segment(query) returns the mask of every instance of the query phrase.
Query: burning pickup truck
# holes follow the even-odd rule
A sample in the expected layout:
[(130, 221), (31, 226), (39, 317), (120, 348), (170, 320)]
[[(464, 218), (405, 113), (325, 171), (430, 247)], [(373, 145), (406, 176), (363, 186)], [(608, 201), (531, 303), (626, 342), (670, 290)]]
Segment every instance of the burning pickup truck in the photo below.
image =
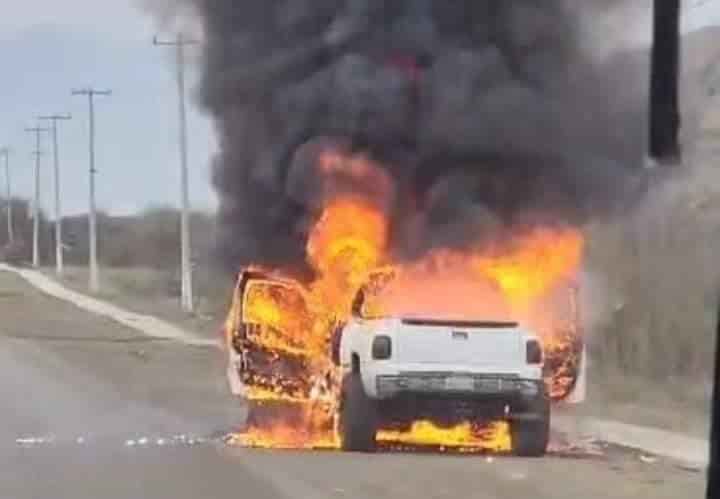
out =
[[(551, 285), (540, 283), (537, 273), (552, 272), (554, 263), (546, 257), (541, 270), (522, 267), (526, 252), (545, 254), (537, 248), (549, 243), (555, 250), (574, 241), (575, 234), (549, 231), (527, 236), (518, 254), (474, 261), (486, 271), (482, 280), (467, 270), (468, 255), (437, 254), (431, 263), (383, 266), (364, 272), (362, 280), (337, 268), (308, 283), (268, 269), (247, 269), (240, 274), (225, 327), (229, 359), (227, 375), (233, 393), (249, 401), (247, 429), (237, 437), (247, 446), (295, 448), (342, 448), (348, 450), (367, 450), (390, 443), (451, 448), (511, 451), (525, 455), (542, 455), (547, 445), (550, 402), (582, 399), (584, 350), (577, 303), (577, 288), (557, 272)], [(344, 250), (341, 261), (351, 260), (350, 269), (368, 261)], [(517, 274), (528, 273), (522, 282)]]
[[(458, 249), (435, 249), (413, 260), (401, 260), (389, 250), (389, 220), (382, 208), (364, 198), (338, 197), (326, 204), (307, 237), (307, 261), (313, 271), (310, 279), (297, 269), (251, 267), (240, 273), (224, 330), (229, 360), (227, 373), (232, 392), (248, 401), (249, 411), (246, 430), (237, 437), (243, 445), (260, 447), (372, 449), (373, 444), (509, 451), (540, 455), (545, 449), (546, 401), (574, 400), (582, 395), (583, 345), (574, 279), (581, 261), (583, 234), (571, 227), (530, 227), (514, 232), (496, 244)], [(359, 443), (343, 433), (347, 427), (348, 394), (353, 383), (345, 376), (353, 370), (352, 353), (372, 364), (390, 369), (394, 360), (404, 363), (397, 371), (422, 371), (424, 376), (440, 370), (454, 375), (428, 381), (456, 389), (469, 386), (468, 376), (483, 389), (488, 378), (499, 392), (495, 397), (468, 393), (454, 394), (455, 404), (430, 404), (411, 411), (392, 410), (393, 401), (378, 400), (377, 423), (366, 428), (368, 436)], [(393, 359), (372, 359), (372, 345), (366, 344), (358, 351), (351, 346), (375, 336), (388, 336), (396, 347)], [(366, 377), (360, 364), (364, 393), (374, 396), (380, 380)], [(532, 421), (532, 439), (518, 435), (521, 420)], [(416, 325), (406, 323), (417, 318), (454, 324)], [(523, 407), (523, 393), (529, 395), (533, 383), (537, 397)], [(459, 337), (460, 348), (451, 342), (454, 331)], [(536, 442), (530, 447), (519, 444), (524, 440)]]

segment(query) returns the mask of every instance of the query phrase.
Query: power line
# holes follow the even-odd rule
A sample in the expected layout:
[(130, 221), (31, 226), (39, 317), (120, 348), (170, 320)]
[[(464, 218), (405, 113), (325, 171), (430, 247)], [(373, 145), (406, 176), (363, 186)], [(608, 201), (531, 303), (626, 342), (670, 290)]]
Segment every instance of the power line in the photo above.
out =
[(100, 291), (99, 273), (97, 257), (97, 222), (95, 196), (95, 175), (97, 172), (95, 166), (95, 119), (94, 100), (96, 96), (109, 96), (113, 93), (109, 90), (98, 90), (90, 88), (72, 91), (72, 96), (84, 96), (88, 97), (89, 113), (89, 209), (89, 265), (90, 269), (89, 276), (89, 287), (92, 293), (96, 293)]
[(52, 122), (52, 127), (54, 166), (54, 192), (55, 214), (55, 235), (56, 271), (59, 277), (63, 275), (63, 248), (62, 225), (62, 216), (60, 200), (60, 172), (58, 143), (57, 126), (57, 122), (61, 120), (71, 120), (72, 116), (68, 114), (62, 115), (39, 116), (39, 120), (44, 120)]
[(187, 129), (185, 83), (185, 46), (196, 45), (197, 41), (185, 38), (182, 33), (178, 33), (175, 41), (160, 41), (156, 35), (153, 40), (154, 46), (174, 46), (176, 51), (177, 86), (179, 102), (179, 137), (181, 180), (181, 300), (183, 309), (191, 313), (194, 308), (192, 273), (191, 241), (189, 223), (190, 214), (187, 143)]

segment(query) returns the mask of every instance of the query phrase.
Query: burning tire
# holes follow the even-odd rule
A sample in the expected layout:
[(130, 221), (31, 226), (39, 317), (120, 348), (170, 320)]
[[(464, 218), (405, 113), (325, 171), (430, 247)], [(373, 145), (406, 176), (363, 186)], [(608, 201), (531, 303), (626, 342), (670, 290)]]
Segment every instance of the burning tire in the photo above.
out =
[(511, 423), (511, 436), (513, 451), (517, 456), (526, 457), (541, 457), (545, 455), (549, 443), (550, 433), (550, 402), (548, 398), (542, 397), (532, 403), (534, 407), (532, 412), (538, 415), (540, 419), (531, 419), (533, 420), (522, 419), (516, 420)]
[(338, 423), (342, 449), (351, 452), (373, 452), (376, 448), (376, 434), (378, 423), (376, 403), (366, 395), (359, 373), (350, 373), (343, 378), (341, 404)]

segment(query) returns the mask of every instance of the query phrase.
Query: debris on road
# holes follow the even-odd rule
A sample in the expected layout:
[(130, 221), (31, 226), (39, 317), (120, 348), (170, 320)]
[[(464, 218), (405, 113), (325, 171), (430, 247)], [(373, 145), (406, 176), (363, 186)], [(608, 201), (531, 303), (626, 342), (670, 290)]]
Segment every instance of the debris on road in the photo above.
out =
[(48, 445), (55, 442), (55, 437), (51, 436), (45, 436), (39, 437), (20, 437), (15, 440), (16, 445), (25, 447), (32, 446)]
[(593, 437), (586, 437), (575, 440), (570, 440), (567, 435), (555, 435), (549, 446), (549, 452), (556, 456), (581, 458), (579, 457), (592, 458), (596, 458), (605, 457), (608, 444)]
[(154, 437), (148, 436), (143, 436), (121, 440), (114, 443), (111, 439), (104, 439), (92, 438), (85, 436), (80, 436), (69, 438), (61, 438), (53, 435), (47, 436), (26, 436), (15, 438), (15, 445), (22, 447), (30, 447), (72, 445), (83, 446), (91, 444), (100, 444), (113, 446), (118, 444), (126, 448), (143, 447), (190, 446), (208, 443), (218, 439), (199, 437), (189, 437), (183, 433), (171, 436), (158, 436)]

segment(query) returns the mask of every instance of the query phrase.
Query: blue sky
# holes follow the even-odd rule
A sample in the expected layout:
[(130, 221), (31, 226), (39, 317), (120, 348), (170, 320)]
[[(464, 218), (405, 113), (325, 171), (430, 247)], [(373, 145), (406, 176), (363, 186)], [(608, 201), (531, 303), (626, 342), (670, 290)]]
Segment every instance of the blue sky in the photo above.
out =
[[(32, 193), (33, 139), (23, 128), (35, 125), (35, 117), (41, 114), (71, 112), (75, 120), (60, 125), (62, 173), (63, 211), (68, 214), (85, 212), (87, 205), (87, 104), (85, 99), (70, 96), (71, 89), (90, 85), (114, 90), (113, 96), (97, 100), (97, 200), (100, 207), (112, 213), (130, 213), (153, 204), (176, 204), (179, 197), (179, 175), (177, 145), (177, 104), (171, 53), (165, 48), (152, 47), (151, 40), (156, 31), (153, 20), (136, 7), (137, 0), (28, 0), (12, 2), (8, 2), (0, 19), (0, 131), (0, 145), (13, 147), (12, 162), (15, 192), (26, 197)], [(195, 207), (212, 210), (217, 204), (210, 185), (209, 163), (216, 146), (210, 122), (199, 110), (190, 95), (189, 129), (192, 203)], [(710, 0), (693, 10), (685, 25), (691, 28), (720, 23), (720, 1)], [(44, 157), (42, 179), (42, 205), (49, 208), (52, 183), (51, 157)], [(50, 153), (50, 143), (46, 136), (44, 149)]]

